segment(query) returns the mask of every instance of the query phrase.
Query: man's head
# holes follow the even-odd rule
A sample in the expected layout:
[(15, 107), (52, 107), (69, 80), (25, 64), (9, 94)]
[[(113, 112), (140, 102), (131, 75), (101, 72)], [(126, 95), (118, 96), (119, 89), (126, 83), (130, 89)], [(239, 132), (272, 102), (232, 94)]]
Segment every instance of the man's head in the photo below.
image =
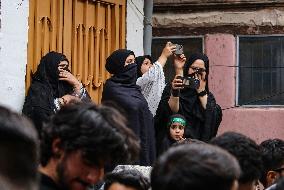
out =
[(30, 121), (23, 117), (5, 108), (0, 106), (0, 179), (1, 189), (20, 190), (32, 190), (37, 189), (37, 176), (38, 154), (38, 145), (37, 147), (38, 140), (36, 131)]
[[(69, 190), (78, 189), (84, 190), (88, 186), (101, 180), (104, 174), (104, 167), (108, 164), (122, 163), (136, 158), (139, 151), (139, 144), (133, 132), (126, 127), (125, 120), (117, 111), (112, 108), (104, 106), (99, 107), (92, 104), (77, 103), (63, 108), (57, 113), (48, 125), (43, 128), (41, 147), (41, 172), (51, 177), (61, 188), (65, 188)], [(49, 170), (53, 168), (55, 170)]]
[(237, 189), (237, 180), (240, 174), (240, 169), (237, 160), (229, 153), (215, 146), (204, 144), (187, 144), (171, 148), (159, 158), (157, 162), (154, 166), (151, 175), (151, 182), (152, 190), (187, 190), (189, 189), (202, 190), (212, 189), (225, 190)]
[(114, 173), (109, 173), (111, 174), (106, 175), (105, 180), (104, 190), (148, 190), (150, 186), (150, 184), (147, 178), (142, 175), (138, 170), (134, 169), (128, 169), (130, 170), (125, 170)]
[(211, 144), (217, 145), (218, 146), (226, 150), (236, 157), (239, 162), (242, 172), (239, 181), (240, 188), (242, 188), (248, 190), (254, 189), (257, 184), (260, 177), (261, 172), (262, 168), (262, 162), (261, 158), (260, 147), (252, 140), (244, 135), (233, 132), (229, 132), (222, 134), (222, 135), (211, 140)]
[(271, 139), (263, 141), (260, 145), (264, 169), (262, 174), (261, 181), (265, 187), (268, 187), (275, 183), (280, 177), (284, 177), (284, 141), (280, 139)]

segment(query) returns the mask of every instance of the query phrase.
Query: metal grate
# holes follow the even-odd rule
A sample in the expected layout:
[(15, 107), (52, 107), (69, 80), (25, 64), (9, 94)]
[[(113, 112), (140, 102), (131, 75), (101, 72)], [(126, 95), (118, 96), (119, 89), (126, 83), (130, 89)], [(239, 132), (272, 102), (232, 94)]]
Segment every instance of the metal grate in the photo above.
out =
[(238, 89), (238, 105), (266, 105), (271, 106), (284, 105), (284, 40), (284, 36), (265, 36), (257, 37), (239, 37), (239, 69), (238, 82), (239, 80)]
[(76, 75), (79, 80), (85, 85), (92, 98), (96, 103), (100, 103), (104, 82), (109, 76), (104, 67), (106, 58), (110, 53), (116, 49), (125, 47), (125, 12), (126, 4), (125, 0), (102, 0), (98, 1), (88, 0), (30, 0), (29, 25), (28, 58), (26, 81), (26, 88), (27, 90), (31, 82), (31, 75), (36, 69), (42, 56), (51, 51), (56, 51), (64, 53), (70, 61), (72, 73)]

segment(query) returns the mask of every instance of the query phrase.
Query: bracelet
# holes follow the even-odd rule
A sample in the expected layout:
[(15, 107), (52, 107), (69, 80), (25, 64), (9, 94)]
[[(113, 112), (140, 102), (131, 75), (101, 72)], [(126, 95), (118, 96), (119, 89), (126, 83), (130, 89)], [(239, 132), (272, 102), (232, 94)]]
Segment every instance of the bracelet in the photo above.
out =
[(207, 91), (205, 90), (202, 91), (196, 94), (200, 97), (204, 97), (203, 96), (207, 95)]

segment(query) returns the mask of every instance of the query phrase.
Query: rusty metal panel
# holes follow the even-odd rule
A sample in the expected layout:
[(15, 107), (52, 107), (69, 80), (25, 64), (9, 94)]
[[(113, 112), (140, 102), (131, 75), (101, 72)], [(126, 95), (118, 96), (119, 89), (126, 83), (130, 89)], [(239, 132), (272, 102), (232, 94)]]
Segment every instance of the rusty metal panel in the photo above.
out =
[(125, 22), (126, 0), (30, 0), (29, 25), (28, 58), (26, 81), (26, 88), (27, 90), (31, 82), (31, 75), (36, 69), (42, 56), (50, 51), (56, 51), (64, 53), (70, 61), (72, 73), (81, 81), (88, 91), (95, 102), (99, 104), (104, 83), (110, 75), (105, 69), (105, 64), (106, 58), (113, 51), (118, 48), (125, 48)]

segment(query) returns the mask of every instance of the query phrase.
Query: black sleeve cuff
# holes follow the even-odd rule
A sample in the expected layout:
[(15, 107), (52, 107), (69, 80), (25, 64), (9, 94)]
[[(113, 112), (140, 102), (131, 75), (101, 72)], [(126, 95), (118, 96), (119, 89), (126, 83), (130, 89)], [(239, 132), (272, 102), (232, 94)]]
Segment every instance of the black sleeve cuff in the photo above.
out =
[(179, 97), (180, 94), (180, 90), (176, 89), (171, 89), (171, 93), (173, 97)]

